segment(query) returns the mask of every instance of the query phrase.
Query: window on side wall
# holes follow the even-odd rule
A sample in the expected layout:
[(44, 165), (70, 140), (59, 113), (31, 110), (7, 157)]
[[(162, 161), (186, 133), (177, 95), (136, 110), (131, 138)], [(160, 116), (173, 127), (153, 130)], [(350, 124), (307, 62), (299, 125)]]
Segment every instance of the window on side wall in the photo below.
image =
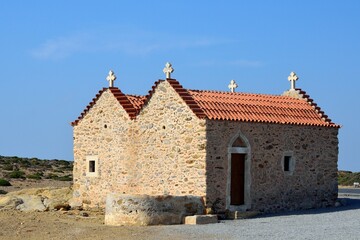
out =
[(285, 172), (289, 172), (290, 170), (290, 166), (291, 156), (284, 156), (284, 170)]
[(96, 156), (87, 156), (86, 159), (86, 176), (93, 177), (99, 176), (98, 175), (98, 167), (99, 169), (98, 161), (98, 157)]
[(282, 163), (282, 168), (285, 174), (290, 175), (292, 175), (295, 169), (295, 160), (293, 156), (292, 152), (285, 152), (283, 156)]

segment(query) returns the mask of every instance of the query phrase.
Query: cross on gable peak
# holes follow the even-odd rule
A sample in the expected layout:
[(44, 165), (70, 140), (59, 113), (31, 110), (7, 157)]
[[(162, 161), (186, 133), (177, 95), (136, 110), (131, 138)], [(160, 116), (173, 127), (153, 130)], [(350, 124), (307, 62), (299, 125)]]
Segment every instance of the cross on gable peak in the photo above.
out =
[(166, 78), (166, 79), (171, 78), (171, 76), (170, 78), (172, 72), (174, 72), (174, 69), (172, 68), (172, 64), (168, 62), (165, 64), (165, 68), (163, 70), (164, 74), (165, 72)]
[(109, 83), (109, 87), (113, 87), (114, 85), (114, 81), (115, 81), (117, 77), (116, 76), (112, 70), (110, 70), (107, 77), (106, 78), (106, 79)]
[(291, 87), (290, 90), (295, 90), (295, 83), (299, 78), (296, 74), (295, 72), (291, 72), (289, 76), (288, 77), (288, 81), (292, 82), (291, 83)]

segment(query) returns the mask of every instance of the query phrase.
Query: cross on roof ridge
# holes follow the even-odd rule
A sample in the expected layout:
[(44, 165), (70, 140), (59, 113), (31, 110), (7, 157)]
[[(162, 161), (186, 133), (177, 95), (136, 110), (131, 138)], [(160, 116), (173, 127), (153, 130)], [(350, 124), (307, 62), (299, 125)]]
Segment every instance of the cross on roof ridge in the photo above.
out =
[(116, 76), (112, 70), (110, 70), (107, 77), (106, 78), (106, 79), (109, 83), (109, 87), (113, 87), (114, 83), (114, 81), (115, 81), (117, 77)]
[(289, 76), (288, 77), (288, 81), (292, 82), (291, 83), (291, 87), (290, 90), (295, 90), (295, 83), (299, 78), (296, 74), (295, 72), (291, 72)]
[(235, 81), (236, 80), (231, 80), (229, 85), (228, 86), (228, 87), (232, 93), (234, 93), (236, 88), (238, 87), (238, 86)]
[(170, 77), (172, 72), (174, 72), (174, 69), (172, 68), (172, 64), (168, 62), (165, 64), (165, 69), (164, 67), (163, 71), (166, 75), (166, 79), (172, 78)]

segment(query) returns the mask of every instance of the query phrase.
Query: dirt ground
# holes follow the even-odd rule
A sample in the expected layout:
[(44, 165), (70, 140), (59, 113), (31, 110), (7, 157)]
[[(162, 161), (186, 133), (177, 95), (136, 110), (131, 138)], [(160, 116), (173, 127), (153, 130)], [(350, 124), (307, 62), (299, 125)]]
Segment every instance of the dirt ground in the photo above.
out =
[(22, 212), (15, 210), (7, 210), (5, 211), (0, 211), (0, 239), (13, 240), (48, 240), (53, 239), (70, 240), (85, 240), (90, 239), (94, 240), (111, 239), (170, 239), (175, 240), (184, 238), (180, 236), (171, 236), (171, 230), (167, 236), (156, 237), (158, 232), (173, 226), (109, 226), (104, 225), (104, 213), (95, 213), (89, 212), (89, 217), (81, 217), (77, 211), (36, 212), (28, 213)]
[[(154, 228), (165, 226), (143, 227), (127, 227), (123, 226), (119, 227), (108, 226), (104, 225), (104, 212), (95, 212), (74, 210), (64, 211), (28, 212), (23, 212), (16, 210), (8, 210), (0, 209), (0, 240), (8, 240), (17, 239), (21, 240), (62, 239), (60, 240), (75, 239), (83, 240), (90, 239), (94, 240), (107, 239), (149, 239), (149, 233), (153, 238), (157, 231), (156, 229), (154, 234)], [(23, 189), (52, 187), (60, 188), (70, 186), (72, 182), (67, 182), (43, 179), (43, 180), (16, 180), (11, 181), (12, 186), (0, 187), (0, 189), (10, 192), (18, 191)], [(89, 215), (84, 217), (82, 212)], [(178, 239), (173, 237), (173, 240)]]
[[(169, 239), (173, 240), (184, 239), (229, 239), (227, 235), (247, 222), (234, 222), (216, 224), (191, 226), (187, 225), (157, 226), (108, 226), (104, 225), (104, 212), (98, 212), (81, 211), (77, 210), (63, 211), (32, 212), (28, 213), (15, 210), (0, 210), (0, 240), (10, 240), (14, 239), (25, 240), (58, 239), (65, 240), (69, 239), (80, 240), (93, 239), (91, 240), (112, 239)], [(23, 182), (13, 183), (13, 187), (6, 187), (6, 191), (19, 190), (24, 188), (43, 187), (54, 186), (59, 187), (68, 186), (68, 182), (51, 181), (47, 182), (42, 181), (40, 182)], [(224, 230), (224, 235), (217, 235), (222, 231), (215, 230), (228, 227), (229, 229)], [(234, 224), (240, 224), (237, 226), (231, 226)], [(215, 232), (210, 234), (211, 230)], [(236, 237), (230, 239), (238, 239)]]
[(12, 186), (0, 186), (0, 190), (5, 190), (3, 191), (9, 192), (18, 191), (24, 189), (35, 188), (54, 187), (59, 188), (64, 187), (68, 187), (73, 183), (70, 181), (59, 181), (47, 179), (37, 180), (24, 179), (26, 180), (20, 179), (12, 179), (11, 182)]

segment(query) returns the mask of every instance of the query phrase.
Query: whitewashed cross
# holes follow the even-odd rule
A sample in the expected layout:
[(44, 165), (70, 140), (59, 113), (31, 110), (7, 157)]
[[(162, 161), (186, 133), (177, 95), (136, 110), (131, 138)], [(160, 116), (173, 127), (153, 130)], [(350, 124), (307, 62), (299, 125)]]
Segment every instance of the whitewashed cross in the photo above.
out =
[(235, 81), (236, 80), (231, 80), (229, 85), (228, 86), (228, 87), (232, 93), (236, 91), (235, 90), (238, 86)]
[(115, 79), (116, 81), (116, 76), (112, 70), (110, 70), (108, 76), (107, 75), (106, 79), (109, 83), (109, 87), (113, 87), (114, 83)]
[(170, 78), (172, 72), (174, 72), (174, 68), (173, 70), (171, 63), (167, 62), (164, 69), (163, 70), (163, 71), (166, 75), (166, 79), (171, 78), (171, 76)]
[(295, 72), (291, 72), (289, 76), (288, 75), (288, 79), (291, 83), (291, 87), (290, 90), (295, 90), (295, 82), (299, 79)]

